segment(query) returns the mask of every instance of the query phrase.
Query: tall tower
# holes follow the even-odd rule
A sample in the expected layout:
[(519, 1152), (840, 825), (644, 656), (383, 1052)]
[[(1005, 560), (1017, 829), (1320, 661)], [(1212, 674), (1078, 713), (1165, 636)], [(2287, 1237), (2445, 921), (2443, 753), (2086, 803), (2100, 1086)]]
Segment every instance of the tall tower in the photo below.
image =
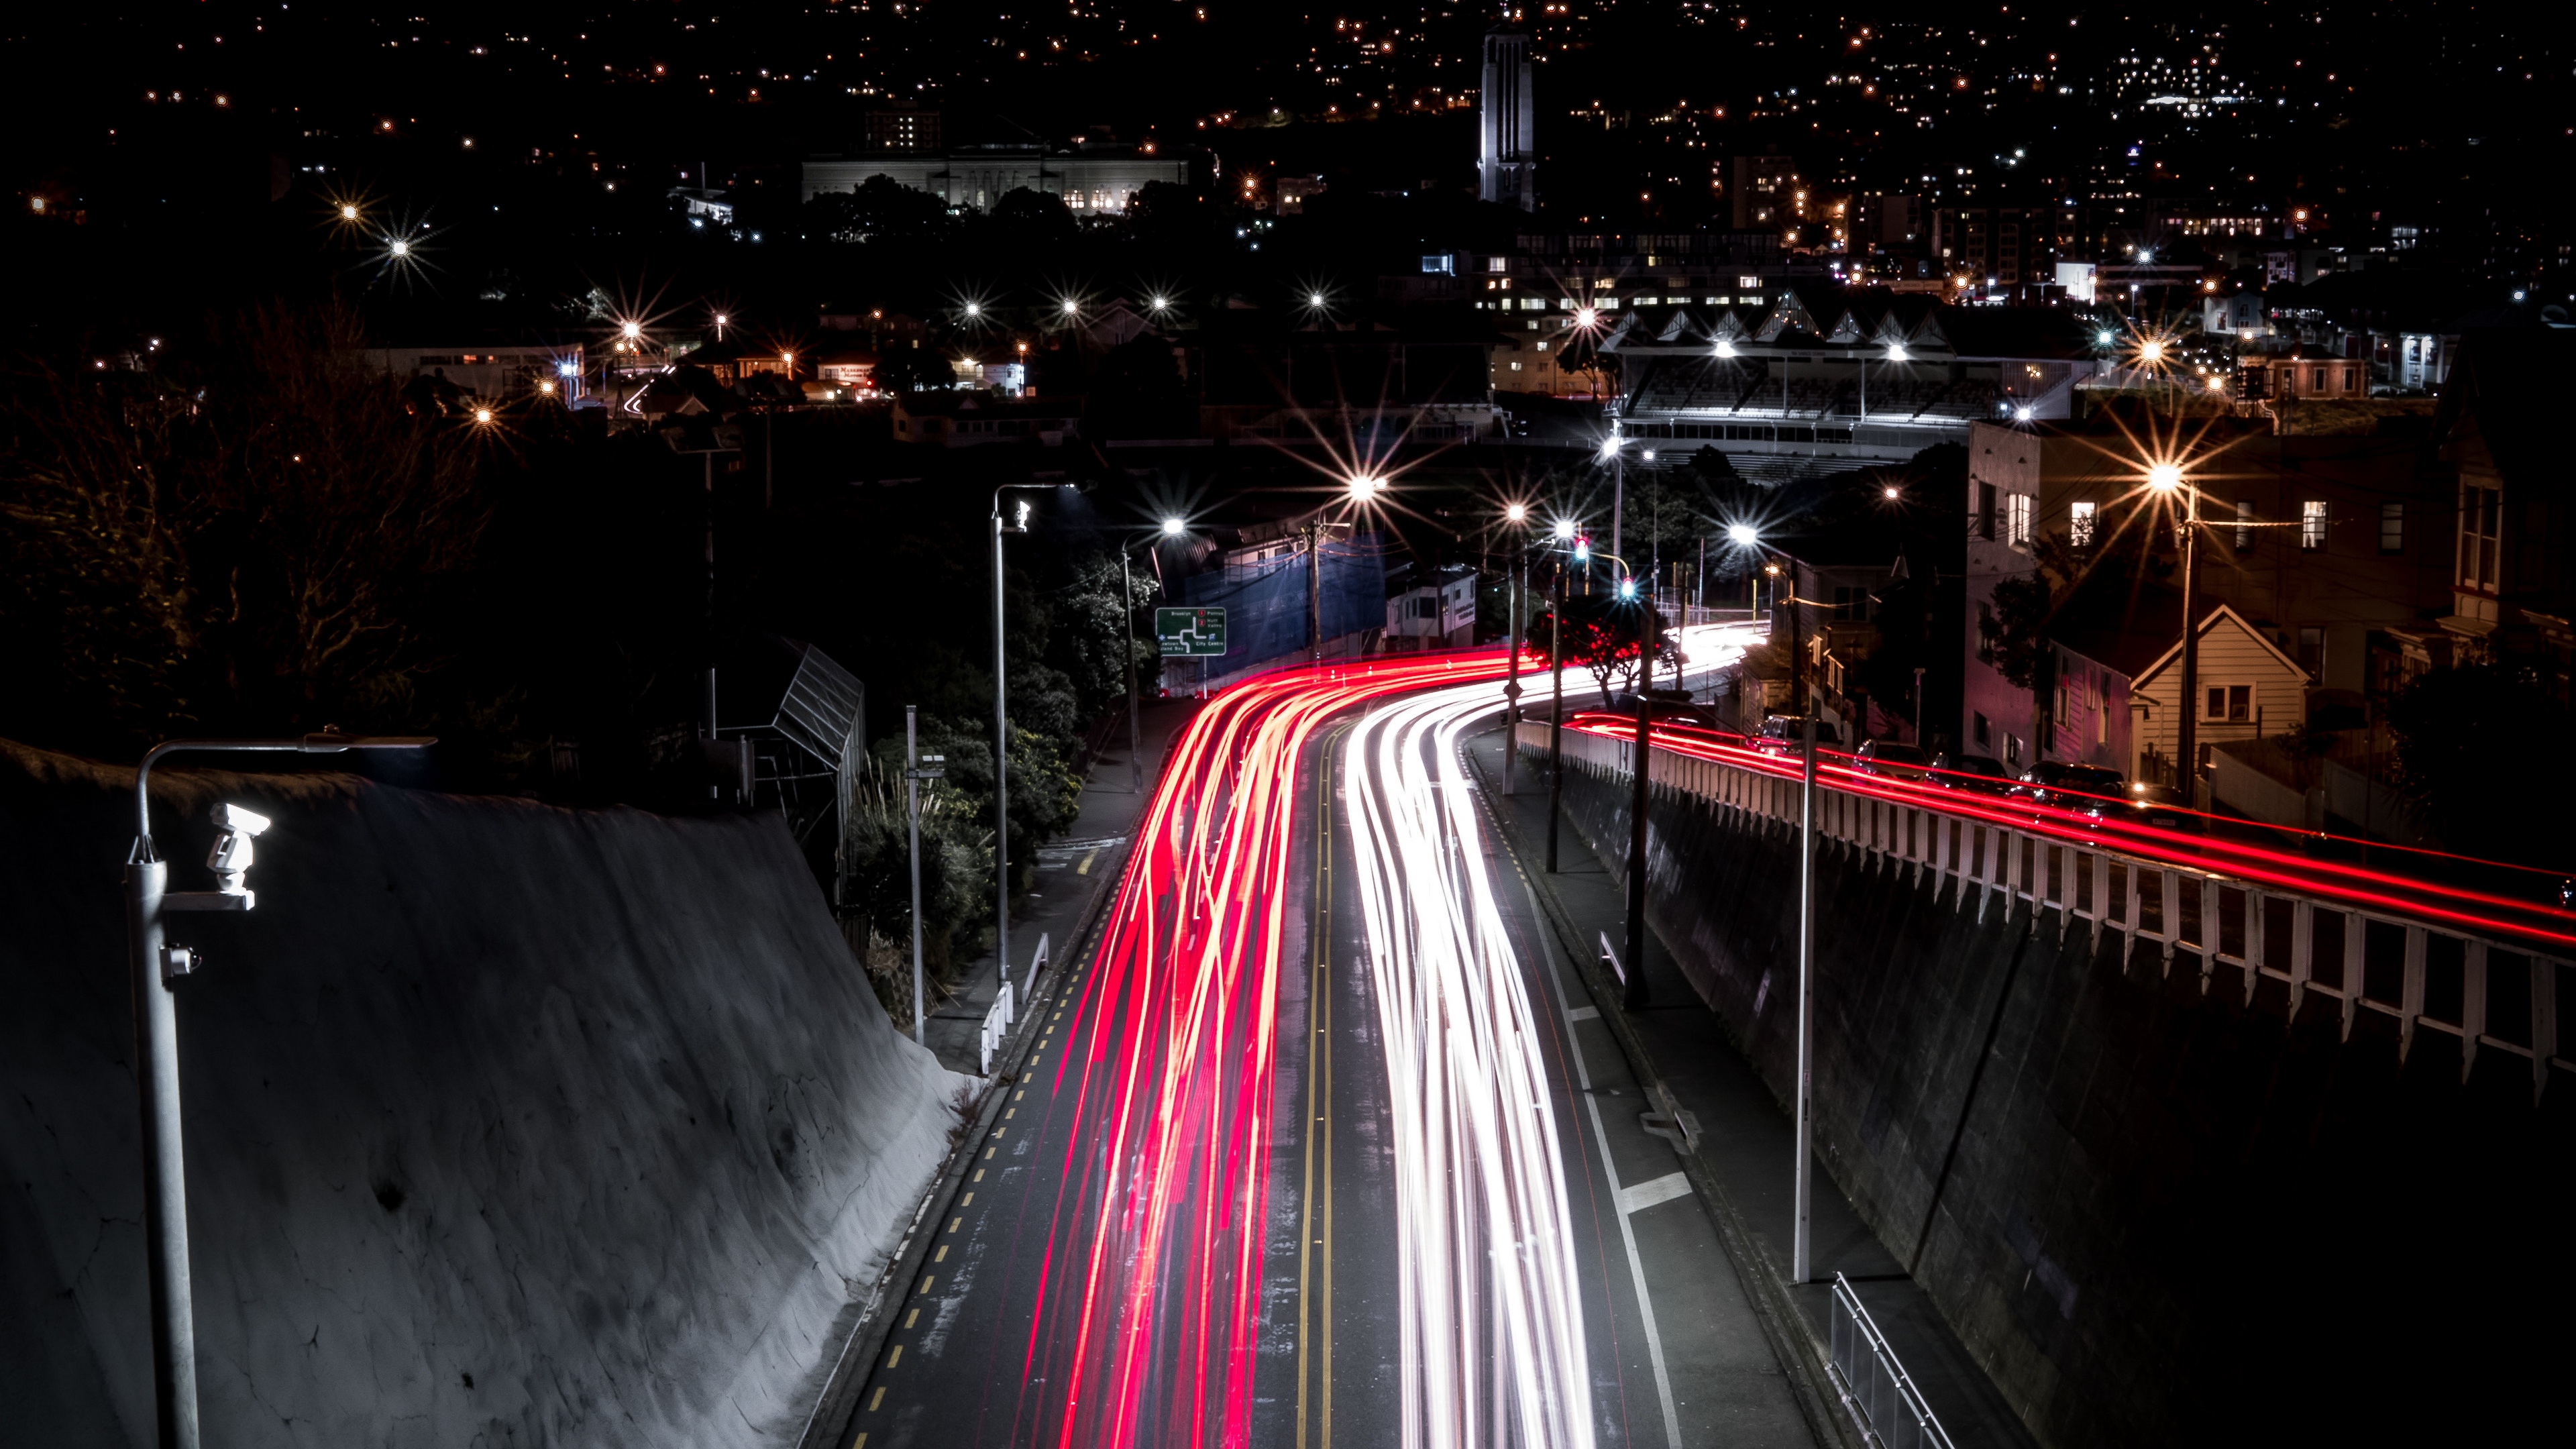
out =
[(1527, 36), (1503, 24), (1487, 32), (1483, 41), (1483, 70), (1479, 104), (1480, 122), (1479, 193), (1482, 201), (1502, 203), (1534, 214), (1536, 206), (1535, 116), (1532, 72)]

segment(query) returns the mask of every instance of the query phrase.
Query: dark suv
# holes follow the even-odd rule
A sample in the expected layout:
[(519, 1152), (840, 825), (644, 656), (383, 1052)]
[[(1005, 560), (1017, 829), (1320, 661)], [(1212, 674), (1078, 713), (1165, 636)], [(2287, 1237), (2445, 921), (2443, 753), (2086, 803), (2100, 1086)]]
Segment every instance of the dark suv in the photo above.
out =
[[(1803, 754), (1805, 747), (1805, 717), (1774, 715), (1764, 719), (1759, 736), (1753, 740), (1753, 747), (1760, 752), (1778, 754)], [(1816, 724), (1818, 746), (1822, 749), (1838, 749), (1841, 744), (1838, 728), (1832, 723), (1820, 720)]]
[(2002, 762), (1990, 756), (1944, 754), (1935, 757), (1931, 766), (1933, 783), (1944, 788), (1986, 794), (2003, 794), (2013, 786)]
[(1872, 739), (1862, 742), (1856, 752), (1856, 768), (1863, 773), (1888, 778), (1917, 782), (1925, 780), (1929, 760), (1918, 746), (1892, 741)]
[(2009, 796), (2032, 803), (2099, 817), (2121, 809), (2129, 794), (2124, 778), (2117, 772), (2101, 766), (2043, 762), (2022, 773)]

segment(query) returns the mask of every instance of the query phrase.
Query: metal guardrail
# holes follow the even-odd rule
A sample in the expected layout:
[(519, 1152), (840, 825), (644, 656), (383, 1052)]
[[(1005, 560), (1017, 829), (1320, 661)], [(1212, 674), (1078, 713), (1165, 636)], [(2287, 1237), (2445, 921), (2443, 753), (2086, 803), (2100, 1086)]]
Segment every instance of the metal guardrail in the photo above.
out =
[(1015, 1019), (1015, 996), (1032, 992), (1049, 963), (1050, 945), (1048, 934), (1042, 933), (1028, 970), (1023, 976), (1021, 989), (1016, 994), (1012, 982), (1004, 981), (979, 1030), (979, 1074), (991, 1075), (993, 1057)]
[(1600, 958), (1608, 967), (1613, 979), (1624, 987), (1626, 980), (1625, 971), (1604, 931), (1599, 934)]
[(1843, 1274), (1835, 1274), (1830, 1317), (1829, 1373), (1842, 1402), (1867, 1444), (1892, 1449), (1955, 1449), (1952, 1441), (1924, 1400)]
[[(1953, 884), (1957, 908), (1983, 915), (1996, 903), (2028, 902), (2035, 922), (2044, 907), (2056, 907), (2061, 936), (2080, 920), (2098, 941), (2105, 929), (2160, 946), (2165, 971), (2179, 958), (2196, 958), (2203, 992), (2236, 975), (2248, 1004), (2265, 979), (2286, 985), (2292, 1015), (2311, 993), (2339, 1002), (2344, 1040), (2364, 1013), (2395, 1019), (2401, 1062), (2421, 1032), (2437, 1032), (2461, 1041), (2463, 1079), (2484, 1051), (2527, 1060), (2537, 1101), (2555, 1069), (2576, 1072), (2566, 1053), (2576, 1035), (2560, 1031), (2561, 1004), (2576, 1005), (2576, 965), (2523, 942), (2323, 895), (2316, 896), (2066, 837), (1846, 790), (1818, 781), (1817, 840), (1880, 868)], [(1799, 820), (1798, 778), (1657, 749), (1651, 764), (1654, 785), (1750, 820), (1793, 829)], [(1634, 741), (1567, 729), (1562, 742), (1570, 766), (1625, 778)], [(1545, 759), (1548, 729), (1543, 722), (1523, 721), (1517, 737), (1526, 758)]]

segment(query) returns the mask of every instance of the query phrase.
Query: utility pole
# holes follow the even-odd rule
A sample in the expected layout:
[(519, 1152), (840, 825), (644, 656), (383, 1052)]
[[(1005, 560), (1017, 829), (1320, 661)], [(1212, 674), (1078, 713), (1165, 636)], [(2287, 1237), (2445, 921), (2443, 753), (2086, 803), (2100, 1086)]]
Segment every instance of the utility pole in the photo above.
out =
[(917, 1044), (924, 1044), (926, 1016), (922, 926), (919, 833), (920, 808), (919, 789), (921, 780), (944, 772), (925, 772), (917, 755), (917, 706), (906, 705), (906, 783), (910, 852), (912, 991), (915, 1009), (914, 1036)]
[(999, 510), (999, 493), (997, 489), (992, 521), (995, 724), (994, 762), (995, 786), (996, 952), (999, 985), (1008, 985), (1008, 901), (1010, 890), (1008, 856), (1007, 778), (1007, 736), (1004, 627), (1004, 520)]
[(1565, 571), (1562, 559), (1555, 564), (1551, 625), (1551, 675), (1552, 707), (1549, 737), (1550, 776), (1546, 868), (1549, 873), (1557, 873), (1559, 866), (1559, 828), (1563, 777), (1561, 740), (1563, 720), (1563, 614), (1565, 603)]
[(1794, 1285), (1811, 1280), (1812, 1121), (1814, 942), (1815, 799), (1819, 720), (1812, 704), (1806, 713), (1801, 791), (1797, 1026), (1794, 1113), (1793, 1234), (1790, 1279)]
[(1644, 972), (1646, 947), (1646, 877), (1648, 865), (1648, 819), (1651, 767), (1648, 690), (1651, 661), (1646, 655), (1652, 635), (1651, 603), (1647, 603), (1648, 615), (1640, 624), (1641, 656), (1635, 702), (1635, 735), (1632, 768), (1632, 814), (1627, 873), (1627, 960), (1622, 1005), (1629, 1011), (1642, 1010), (1652, 1003)]
[(2185, 519), (2180, 530), (2183, 608), (2178, 711), (2177, 715), (2179, 779), (2186, 809), (2200, 809), (2197, 791), (2197, 730), (2198, 693), (2195, 600), (2198, 576), (2197, 541), (2197, 492), (2187, 479), (2179, 484), (2185, 496)]
[(1323, 638), (1320, 603), (1321, 579), (1321, 552), (1324, 525), (1319, 519), (1306, 524), (1302, 529), (1308, 557), (1309, 599), (1310, 663), (1320, 666)]

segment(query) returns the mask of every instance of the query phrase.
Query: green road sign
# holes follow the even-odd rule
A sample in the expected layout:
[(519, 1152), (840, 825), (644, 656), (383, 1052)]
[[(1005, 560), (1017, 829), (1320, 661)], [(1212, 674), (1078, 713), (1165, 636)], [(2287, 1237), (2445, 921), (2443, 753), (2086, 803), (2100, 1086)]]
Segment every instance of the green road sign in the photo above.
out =
[(1222, 607), (1206, 608), (1157, 608), (1155, 612), (1156, 637), (1162, 655), (1169, 657), (1202, 657), (1223, 656), (1227, 651), (1226, 609)]

